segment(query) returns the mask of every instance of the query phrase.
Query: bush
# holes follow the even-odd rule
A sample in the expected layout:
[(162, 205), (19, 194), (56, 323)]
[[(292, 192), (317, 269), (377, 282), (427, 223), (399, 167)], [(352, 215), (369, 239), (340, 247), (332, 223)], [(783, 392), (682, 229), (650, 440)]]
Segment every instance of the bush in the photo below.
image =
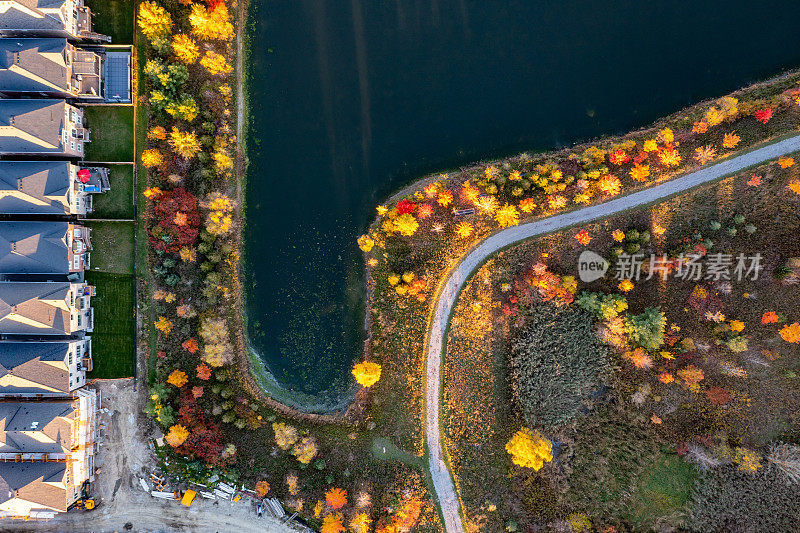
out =
[(594, 334), (592, 315), (585, 311), (542, 304), (533, 307), (525, 325), (512, 341), (511, 362), (516, 383), (515, 394), (523, 410), (527, 424), (531, 427), (543, 425), (549, 426), (561, 424), (572, 419), (601, 383), (610, 368), (608, 348)]

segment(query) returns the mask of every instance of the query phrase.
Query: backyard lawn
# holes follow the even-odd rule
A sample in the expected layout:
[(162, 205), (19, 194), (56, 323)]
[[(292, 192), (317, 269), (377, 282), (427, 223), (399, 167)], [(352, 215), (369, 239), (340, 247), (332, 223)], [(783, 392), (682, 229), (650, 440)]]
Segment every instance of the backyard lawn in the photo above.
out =
[(135, 0), (86, 0), (86, 4), (92, 11), (93, 15), (92, 19), (94, 31), (112, 37), (112, 44), (132, 44), (133, 40), (134, 12), (134, 8)]
[(91, 299), (95, 317), (95, 326), (92, 334), (93, 368), (89, 378), (120, 378), (133, 376), (135, 357), (135, 322), (134, 289), (135, 279), (133, 275), (101, 272), (86, 272), (86, 281), (96, 287), (96, 296)]
[(93, 218), (114, 219), (134, 219), (133, 194), (133, 165), (109, 165), (111, 191), (93, 196), (94, 210), (89, 217)]
[(85, 106), (84, 111), (87, 125), (91, 132), (91, 142), (86, 144), (85, 160), (93, 162), (128, 162), (133, 161), (134, 133), (134, 106), (118, 105), (105, 105), (103, 106)]
[(88, 221), (87, 225), (92, 229), (91, 239), (94, 250), (91, 255), (91, 271), (118, 274), (132, 275), (134, 266), (134, 224), (130, 222), (107, 221), (99, 222)]

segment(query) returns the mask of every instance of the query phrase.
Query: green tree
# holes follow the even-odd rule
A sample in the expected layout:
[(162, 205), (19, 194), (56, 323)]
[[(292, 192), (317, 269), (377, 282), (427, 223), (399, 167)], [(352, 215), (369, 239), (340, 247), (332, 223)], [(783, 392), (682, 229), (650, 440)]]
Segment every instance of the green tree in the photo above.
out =
[(636, 344), (649, 351), (654, 351), (663, 346), (666, 322), (666, 318), (664, 314), (660, 309), (649, 307), (640, 315), (627, 316), (625, 320), (625, 328), (630, 340)]

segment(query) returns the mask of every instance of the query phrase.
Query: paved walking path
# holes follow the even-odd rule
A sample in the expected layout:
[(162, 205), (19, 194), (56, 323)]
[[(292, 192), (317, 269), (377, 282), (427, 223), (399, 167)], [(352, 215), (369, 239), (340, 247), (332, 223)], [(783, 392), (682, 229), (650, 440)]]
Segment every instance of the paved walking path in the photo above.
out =
[(526, 239), (555, 232), (570, 226), (608, 217), (622, 211), (652, 203), (678, 193), (792, 152), (800, 151), (800, 135), (798, 135), (729, 159), (641, 191), (624, 196), (599, 204), (504, 229), (488, 237), (473, 249), (461, 262), (445, 275), (447, 280), (439, 295), (429, 332), (426, 367), (426, 416), (425, 427), (429, 458), (429, 466), (433, 483), (445, 521), (445, 528), (448, 533), (460, 533), (464, 531), (460, 513), (460, 505), (451, 474), (443, 460), (439, 417), (441, 378), (441, 364), (444, 347), (444, 337), (450, 316), (458, 296), (467, 280), (476, 268), (498, 250)]

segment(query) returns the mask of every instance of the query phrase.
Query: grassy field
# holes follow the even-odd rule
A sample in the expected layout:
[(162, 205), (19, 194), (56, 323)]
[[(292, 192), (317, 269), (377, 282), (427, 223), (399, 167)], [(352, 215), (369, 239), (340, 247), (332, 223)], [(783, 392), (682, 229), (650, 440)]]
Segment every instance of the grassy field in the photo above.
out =
[(135, 0), (86, 0), (86, 5), (92, 10), (94, 31), (112, 37), (112, 44), (132, 44), (133, 40), (134, 20), (134, 8)]
[(95, 195), (94, 200), (94, 210), (90, 218), (131, 219), (134, 217), (133, 195), (133, 165), (110, 165), (110, 174), (111, 190), (100, 195)]
[(120, 378), (133, 376), (135, 356), (135, 335), (134, 276), (129, 274), (118, 274), (102, 272), (87, 272), (86, 277), (87, 282), (95, 286), (97, 295), (91, 299), (95, 315), (95, 328), (92, 334), (93, 360), (94, 366), (89, 378)]
[(133, 115), (133, 106), (86, 106), (84, 110), (86, 121), (91, 132), (91, 141), (86, 146), (85, 160), (96, 162), (126, 162), (133, 161), (133, 138), (134, 132)]
[(92, 244), (95, 251), (91, 254), (91, 270), (108, 273), (130, 275), (134, 274), (134, 247), (133, 222), (103, 222), (91, 222), (87, 224), (92, 230)]

